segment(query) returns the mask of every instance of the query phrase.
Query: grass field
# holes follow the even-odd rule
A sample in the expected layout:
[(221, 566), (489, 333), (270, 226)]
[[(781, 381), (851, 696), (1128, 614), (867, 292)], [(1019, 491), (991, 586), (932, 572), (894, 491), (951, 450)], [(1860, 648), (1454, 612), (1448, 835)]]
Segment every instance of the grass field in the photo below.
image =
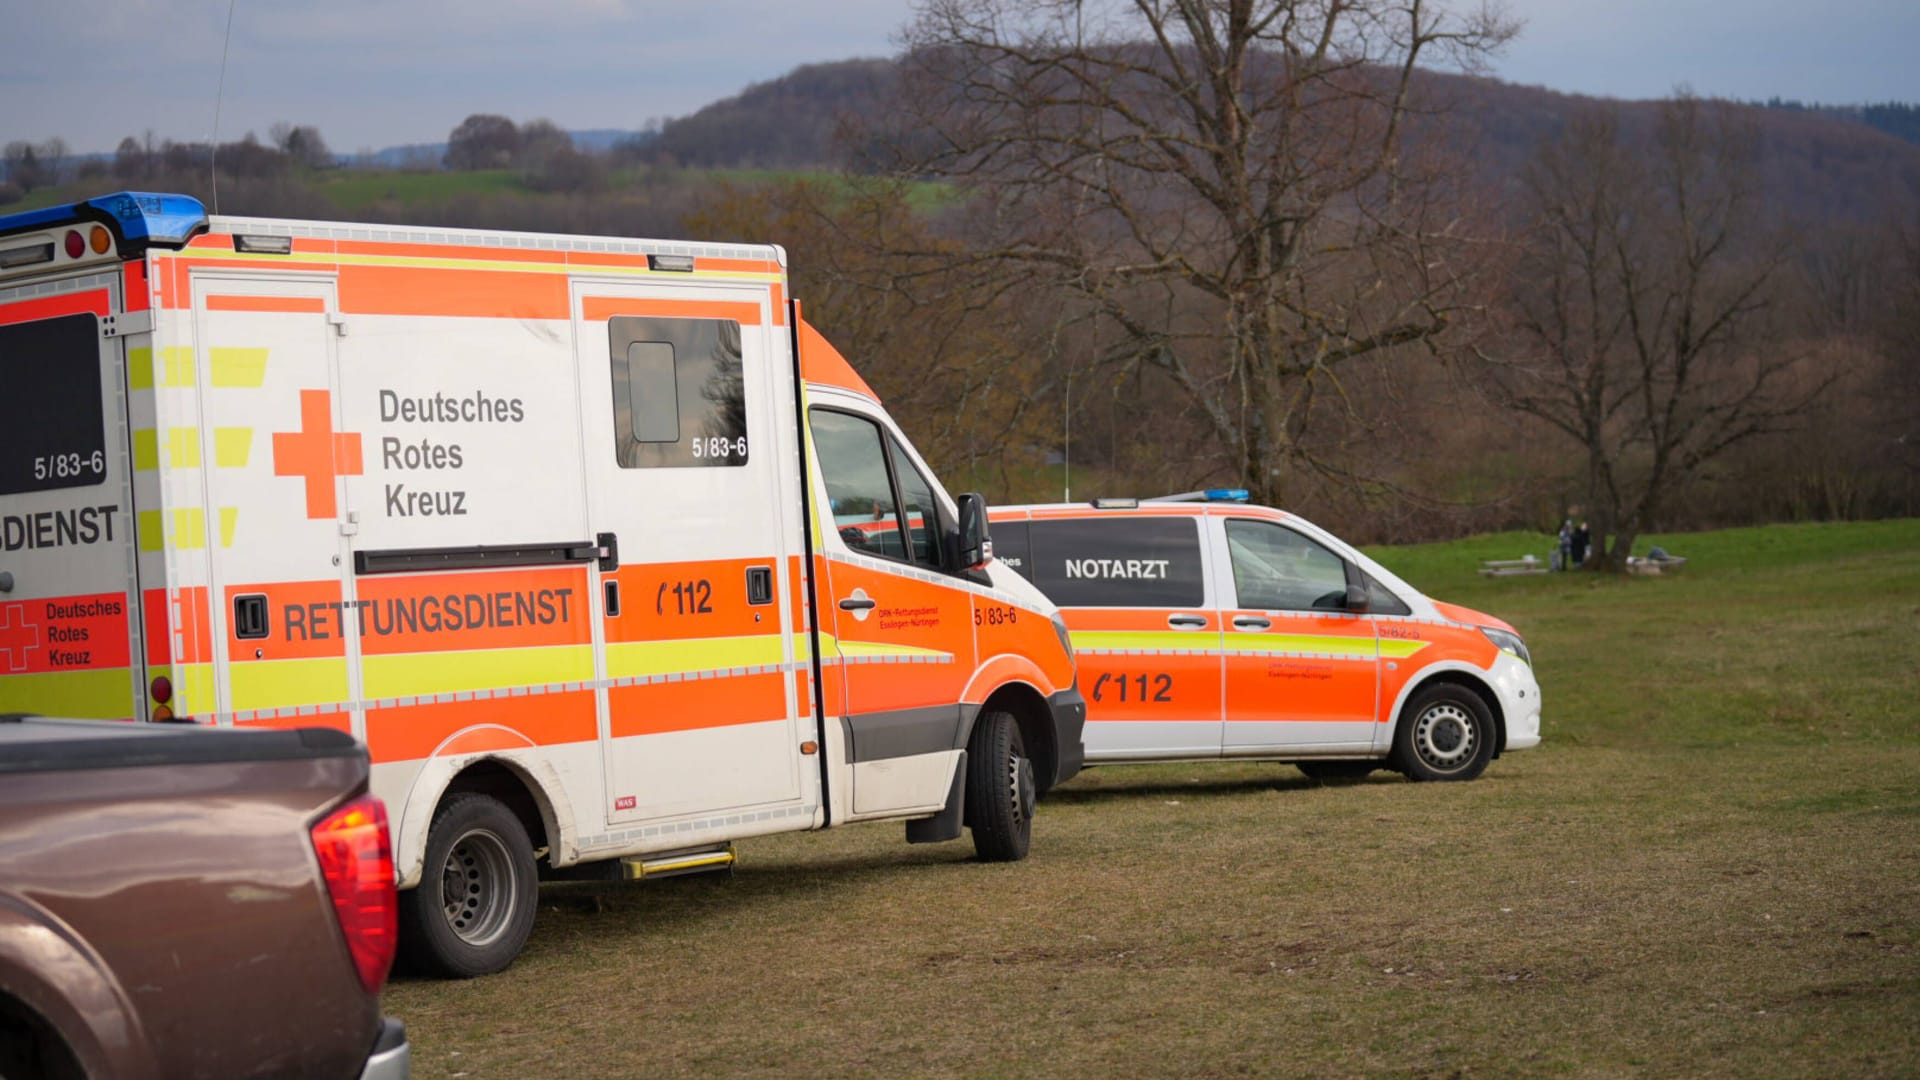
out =
[(1255, 764), (1116, 767), (1089, 771), (1044, 801), (1027, 863), (972, 864), (968, 843), (908, 848), (894, 825), (749, 841), (733, 879), (684, 879), (633, 887), (548, 887), (529, 950), (506, 974), (464, 983), (396, 982), (385, 1006), (409, 1025), (416, 1076), (859, 1075), (1208, 1076), (1299, 1074), (1914, 1075), (1920, 1067), (1920, 520), (1872, 524), (1776, 527), (1657, 539), (1692, 562), (1677, 576), (1609, 582), (1578, 575), (1488, 581), (1473, 573), (1478, 559), (1546, 553), (1546, 537), (1510, 535), (1375, 553), (1421, 588), (1512, 620), (1530, 641), (1546, 699), (1545, 746), (1500, 759), (1474, 784), (1416, 786), (1384, 773), (1359, 786), (1316, 786), (1287, 766)]

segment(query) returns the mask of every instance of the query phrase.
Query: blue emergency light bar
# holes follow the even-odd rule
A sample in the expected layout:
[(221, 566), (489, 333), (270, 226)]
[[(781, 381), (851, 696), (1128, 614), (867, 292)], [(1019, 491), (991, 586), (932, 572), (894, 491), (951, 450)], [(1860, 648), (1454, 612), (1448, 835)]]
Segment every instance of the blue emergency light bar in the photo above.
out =
[(1251, 496), (1249, 490), (1242, 488), (1215, 488), (1154, 497), (1144, 501), (1153, 502), (1247, 502)]
[(179, 247), (208, 228), (208, 216), (203, 205), (192, 197), (176, 194), (121, 192), (72, 203), (0, 216), (0, 237), (55, 228), (65, 225), (94, 222), (105, 223), (114, 233), (121, 256), (133, 256), (149, 246)]

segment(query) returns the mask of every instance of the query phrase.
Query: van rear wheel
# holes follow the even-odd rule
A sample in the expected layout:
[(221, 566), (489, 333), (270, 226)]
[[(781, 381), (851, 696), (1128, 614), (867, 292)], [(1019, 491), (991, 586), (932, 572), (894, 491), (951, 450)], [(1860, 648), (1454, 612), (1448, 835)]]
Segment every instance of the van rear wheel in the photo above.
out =
[(1018, 861), (1027, 857), (1030, 845), (1032, 816), (1037, 795), (1032, 762), (1026, 755), (1017, 722), (1011, 714), (996, 709), (980, 713), (969, 739), (967, 755), (966, 813), (977, 855), (983, 861)]
[(408, 969), (447, 977), (466, 978), (502, 971), (517, 957), (531, 932), (537, 901), (537, 874), (530, 841), (520, 820), (498, 800), (475, 792), (453, 795), (435, 814), (426, 846), (426, 866), (419, 886), (400, 894), (401, 950)]

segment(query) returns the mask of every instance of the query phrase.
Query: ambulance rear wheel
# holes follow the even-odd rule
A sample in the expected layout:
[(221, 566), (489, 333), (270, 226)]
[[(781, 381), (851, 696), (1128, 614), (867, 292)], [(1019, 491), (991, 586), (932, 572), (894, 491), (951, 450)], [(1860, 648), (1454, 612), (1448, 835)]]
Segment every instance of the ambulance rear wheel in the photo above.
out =
[(1026, 755), (1017, 722), (1011, 714), (996, 710), (982, 712), (976, 721), (967, 749), (966, 814), (979, 860), (986, 861), (1018, 861), (1026, 857), (1030, 846), (1032, 817), (1037, 793), (1032, 762)]
[(512, 963), (530, 935), (537, 902), (537, 873), (530, 841), (520, 820), (498, 800), (474, 792), (453, 795), (436, 813), (427, 839), (424, 874), (417, 888), (400, 893), (401, 952), (407, 969), (444, 977), (467, 978), (501, 971)]
[(1479, 777), (1491, 760), (1494, 741), (1494, 728), (1491, 713), (1485, 701), (1469, 688), (1453, 683), (1437, 683), (1416, 694), (1402, 711), (1394, 737), (1393, 766), (1413, 781), (1465, 781)]

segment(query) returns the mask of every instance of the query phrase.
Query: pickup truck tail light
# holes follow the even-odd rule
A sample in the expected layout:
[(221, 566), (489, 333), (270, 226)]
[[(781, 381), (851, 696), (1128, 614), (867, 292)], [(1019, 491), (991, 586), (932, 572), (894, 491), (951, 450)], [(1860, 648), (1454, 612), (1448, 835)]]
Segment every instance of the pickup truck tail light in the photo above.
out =
[(397, 937), (397, 896), (387, 814), (382, 801), (368, 794), (345, 804), (311, 827), (312, 841), (350, 953), (362, 983), (370, 993), (379, 993), (394, 959)]

